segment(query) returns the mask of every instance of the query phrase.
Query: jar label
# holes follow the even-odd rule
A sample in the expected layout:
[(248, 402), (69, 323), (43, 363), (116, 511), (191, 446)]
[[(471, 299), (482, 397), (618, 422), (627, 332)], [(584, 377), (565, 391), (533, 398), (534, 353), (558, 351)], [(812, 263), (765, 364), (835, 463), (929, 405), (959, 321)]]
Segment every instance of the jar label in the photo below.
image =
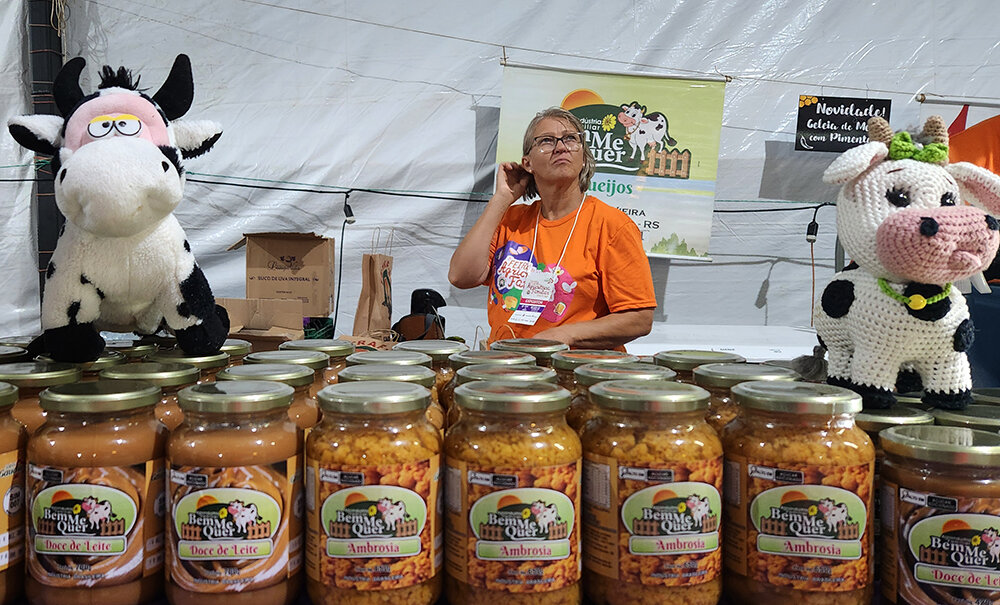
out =
[(854, 493), (838, 488), (823, 486), (803, 485), (773, 488), (758, 495), (750, 505), (751, 520), (757, 532), (757, 550), (761, 553), (804, 557), (819, 556), (830, 559), (859, 560), (862, 553), (861, 539), (867, 526), (867, 511), (864, 502)]
[(373, 466), (343, 465), (321, 465), (311, 459), (307, 473), (307, 503), (309, 526), (308, 534), (307, 569), (310, 578), (341, 588), (364, 590), (398, 589), (426, 582), (436, 574), (442, 563), (439, 459), (435, 458), (402, 464)]
[(292, 457), (285, 461), (269, 465), (234, 467), (201, 467), (172, 465), (169, 492), (170, 514), (167, 567), (170, 578), (181, 589), (194, 592), (206, 592), (255, 590), (283, 582), (302, 565), (302, 478), (300, 457)]
[(448, 463), (448, 500), (447, 567), (451, 575), (470, 585), (511, 592), (535, 592), (562, 589), (577, 582), (581, 575), (579, 512), (580, 461), (564, 465), (528, 468), (506, 468), (472, 467), (461, 461), (450, 459)]
[(163, 563), (163, 531), (165, 504), (163, 494), (164, 468), (162, 459), (128, 467), (104, 467), (70, 468), (30, 464), (28, 469), (29, 567), (32, 576), (42, 584), (62, 587), (85, 586), (109, 586), (131, 582), (141, 577), (160, 573)]
[(25, 531), (24, 527), (25, 501), (24, 484), (25, 476), (24, 455), (23, 451), (14, 450), (0, 455), (0, 492), (3, 496), (2, 504), (4, 514), (0, 515), (0, 571), (4, 570), (24, 559), (25, 550), (24, 539)]

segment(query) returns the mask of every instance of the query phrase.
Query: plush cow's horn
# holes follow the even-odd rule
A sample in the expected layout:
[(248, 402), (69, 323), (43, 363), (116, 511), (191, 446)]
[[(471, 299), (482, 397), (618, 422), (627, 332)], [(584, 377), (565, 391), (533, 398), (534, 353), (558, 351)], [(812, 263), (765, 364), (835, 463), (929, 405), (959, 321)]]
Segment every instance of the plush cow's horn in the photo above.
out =
[(60, 70), (53, 81), (53, 95), (60, 114), (64, 117), (68, 116), (84, 96), (79, 83), (79, 77), (86, 63), (85, 59), (81, 57), (76, 57), (68, 61)]
[(190, 61), (188, 56), (180, 53), (176, 58), (171, 70), (166, 80), (159, 90), (152, 97), (155, 103), (162, 109), (168, 120), (172, 120), (182, 117), (189, 109), (193, 100), (193, 80)]
[(868, 120), (868, 135), (870, 142), (878, 141), (883, 143), (889, 145), (894, 134), (888, 122), (883, 118), (879, 116), (874, 116)]
[(948, 129), (942, 117), (938, 115), (933, 115), (928, 117), (923, 128), (923, 135), (927, 142), (934, 143), (940, 143), (947, 145), (949, 141)]

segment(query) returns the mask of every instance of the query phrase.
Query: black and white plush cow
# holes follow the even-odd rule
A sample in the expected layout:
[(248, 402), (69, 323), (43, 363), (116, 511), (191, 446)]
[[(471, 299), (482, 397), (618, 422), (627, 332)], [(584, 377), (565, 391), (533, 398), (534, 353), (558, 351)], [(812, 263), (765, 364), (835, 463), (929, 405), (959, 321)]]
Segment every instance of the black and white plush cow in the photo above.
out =
[(105, 345), (98, 330), (128, 331), (151, 335), (164, 324), (175, 333), (179, 346), (190, 355), (217, 353), (226, 337), (230, 323), (224, 309), (216, 306), (209, 286), (172, 211), (181, 202), (185, 180), (181, 160), (207, 152), (222, 134), (215, 122), (178, 120), (188, 111), (193, 99), (193, 82), (189, 57), (179, 54), (164, 85), (151, 97), (138, 90), (139, 79), (123, 68), (104, 67), (97, 92), (84, 96), (78, 80), (86, 61), (78, 57), (65, 64), (54, 81), (54, 97), (61, 115), (33, 115), (11, 118), (7, 124), (12, 135), (23, 147), (52, 156), (56, 204), (67, 220), (47, 270), (42, 313), (44, 352), (58, 361), (81, 362), (97, 359)]
[(980, 208), (1000, 213), (1000, 177), (971, 163), (948, 164), (947, 130), (941, 118), (933, 115), (924, 126), (924, 144), (914, 141), (908, 132), (893, 133), (885, 119), (872, 117), (868, 125), (870, 142), (842, 153), (824, 173), (824, 181), (842, 185), (837, 202), (838, 237), (853, 262), (826, 287), (815, 311), (818, 336), (830, 352), (828, 382), (853, 389), (862, 395), (866, 407), (887, 407), (895, 401), (891, 392), (901, 369), (917, 371), (924, 387), (923, 402), (936, 407), (961, 409), (971, 400), (971, 372), (966, 354), (973, 332), (965, 299), (952, 282), (974, 276), (988, 266), (998, 251), (1000, 223)]

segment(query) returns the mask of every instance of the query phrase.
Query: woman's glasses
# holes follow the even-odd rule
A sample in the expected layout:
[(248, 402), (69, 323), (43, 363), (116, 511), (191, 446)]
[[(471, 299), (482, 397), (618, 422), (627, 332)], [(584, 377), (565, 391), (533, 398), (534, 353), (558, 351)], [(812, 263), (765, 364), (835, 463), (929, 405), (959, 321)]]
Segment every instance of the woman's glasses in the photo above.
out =
[(579, 150), (582, 144), (582, 139), (583, 133), (577, 132), (563, 135), (562, 137), (547, 135), (533, 138), (533, 146), (537, 146), (540, 151), (544, 153), (551, 153), (556, 147), (559, 142), (562, 142), (566, 149), (571, 152)]

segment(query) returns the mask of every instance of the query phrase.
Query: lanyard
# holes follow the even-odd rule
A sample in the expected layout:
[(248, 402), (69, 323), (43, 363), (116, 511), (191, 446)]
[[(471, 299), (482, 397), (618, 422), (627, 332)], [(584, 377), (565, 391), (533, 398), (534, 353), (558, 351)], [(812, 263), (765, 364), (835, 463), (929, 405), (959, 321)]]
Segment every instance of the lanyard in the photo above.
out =
[[(586, 200), (586, 196), (578, 207), (569, 235), (565, 243), (558, 261), (557, 260), (556, 266), (560, 266), (576, 227), (580, 212)], [(536, 222), (534, 230), (531, 252), (535, 257), (536, 261), (541, 262), (536, 252), (535, 244), (536, 245), (539, 222), (541, 211), (541, 202), (539, 199), (538, 207), (538, 211), (536, 215)]]

